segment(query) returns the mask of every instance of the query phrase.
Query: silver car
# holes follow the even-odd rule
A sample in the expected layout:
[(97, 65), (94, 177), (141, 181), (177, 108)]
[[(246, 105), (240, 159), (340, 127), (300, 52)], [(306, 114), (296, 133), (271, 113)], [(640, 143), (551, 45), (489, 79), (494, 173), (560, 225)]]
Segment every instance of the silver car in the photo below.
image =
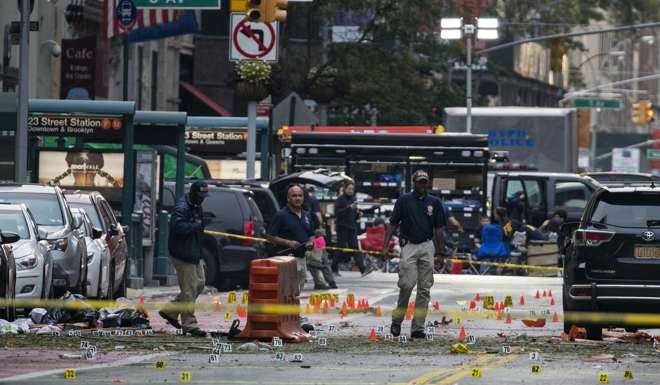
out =
[(17, 205), (0, 205), (0, 230), (15, 233), (21, 238), (12, 245), (16, 268), (16, 299), (44, 299), (53, 298), (52, 276), (53, 272), (53, 261), (49, 245), (45, 239), (45, 233), (40, 234), (31, 214), (24, 204)]
[(111, 254), (102, 229), (94, 227), (91, 220), (84, 209), (72, 207), (71, 212), (74, 217), (79, 217), (82, 222), (81, 230), (85, 238), (88, 255), (88, 263), (87, 294), (88, 298), (111, 299), (110, 286), (110, 274)]
[(54, 264), (53, 269), (53, 284), (55, 288), (55, 295), (58, 296), (67, 290), (79, 294), (86, 295), (87, 283), (87, 254), (85, 240), (79, 229), (82, 224), (79, 219), (74, 219), (70, 212), (69, 207), (59, 187), (33, 184), (1, 184), (0, 189), (0, 203), (24, 203), (30, 210), (39, 229), (44, 231), (51, 249)]

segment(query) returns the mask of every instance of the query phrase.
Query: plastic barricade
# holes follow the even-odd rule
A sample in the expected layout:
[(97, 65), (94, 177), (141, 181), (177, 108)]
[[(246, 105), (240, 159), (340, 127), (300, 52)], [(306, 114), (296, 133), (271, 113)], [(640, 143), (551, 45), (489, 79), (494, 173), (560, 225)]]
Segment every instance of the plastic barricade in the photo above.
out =
[[(253, 260), (251, 263), (249, 289), (249, 297), (247, 323), (245, 328), (238, 337), (254, 339), (272, 339), (272, 337), (279, 337), (285, 340), (296, 342), (310, 341), (312, 337), (300, 328), (300, 317), (299, 313), (300, 303), (298, 292), (297, 265), (294, 257), (271, 257), (273, 258)], [(298, 309), (297, 313), (291, 310)]]

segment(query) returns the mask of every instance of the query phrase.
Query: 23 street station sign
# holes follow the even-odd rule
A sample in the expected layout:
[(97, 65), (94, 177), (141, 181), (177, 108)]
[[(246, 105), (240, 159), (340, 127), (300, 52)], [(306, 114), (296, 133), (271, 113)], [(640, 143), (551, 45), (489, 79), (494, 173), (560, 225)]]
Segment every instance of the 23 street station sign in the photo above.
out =
[(121, 116), (78, 115), (59, 114), (31, 114), (28, 119), (28, 131), (30, 135), (44, 136), (80, 137), (88, 139), (101, 139), (106, 140), (121, 141), (123, 134), (123, 122)]
[(234, 130), (210, 130), (190, 129), (186, 131), (186, 145), (192, 152), (199, 153), (217, 153), (236, 154), (246, 151), (247, 133), (243, 128), (242, 133), (238, 127)]

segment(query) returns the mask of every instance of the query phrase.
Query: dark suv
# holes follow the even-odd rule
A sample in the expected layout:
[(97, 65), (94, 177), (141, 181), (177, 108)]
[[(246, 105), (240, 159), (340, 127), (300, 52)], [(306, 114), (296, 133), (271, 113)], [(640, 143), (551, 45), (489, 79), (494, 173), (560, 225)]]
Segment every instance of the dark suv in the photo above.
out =
[(267, 228), (270, 222), (280, 208), (277, 200), (273, 192), (268, 187), (268, 183), (252, 180), (209, 180), (208, 183), (221, 187), (231, 187), (243, 189), (251, 191), (253, 198), (259, 209), (263, 217), (265, 227)]
[[(564, 275), (563, 302), (565, 312), (636, 313), (660, 313), (660, 217), (660, 187), (648, 185), (637, 187), (602, 188), (593, 194), (586, 207), (582, 218), (567, 245)], [(631, 325), (625, 325), (620, 322), (610, 322), (588, 323), (583, 318), (574, 322), (585, 327), (589, 339), (601, 339), (603, 326), (625, 326), (629, 332), (636, 329)], [(564, 322), (564, 327), (567, 332), (573, 322)]]
[[(232, 289), (238, 287), (247, 288), (250, 264), (252, 260), (267, 257), (265, 246), (261, 243), (250, 240), (244, 240), (217, 235), (205, 234), (202, 247), (202, 261), (205, 265), (206, 277), (206, 285), (216, 286), (219, 290)], [(242, 235), (261, 237), (265, 234), (264, 221), (262, 215), (251, 191), (242, 188), (226, 187), (219, 187), (210, 182), (209, 187), (209, 196), (204, 200), (203, 207), (205, 220), (207, 221), (206, 230)], [(164, 182), (163, 208), (171, 212), (175, 203), (175, 184), (171, 182)], [(186, 194), (189, 190), (190, 183), (186, 183), (185, 188)]]

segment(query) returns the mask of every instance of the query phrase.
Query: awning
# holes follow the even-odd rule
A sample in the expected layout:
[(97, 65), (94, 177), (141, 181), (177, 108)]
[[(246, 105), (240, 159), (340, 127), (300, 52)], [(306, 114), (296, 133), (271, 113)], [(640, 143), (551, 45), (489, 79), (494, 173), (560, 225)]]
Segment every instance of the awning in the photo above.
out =
[(180, 85), (208, 107), (216, 113), (221, 116), (231, 116), (231, 113), (202, 92), (202, 91), (193, 85), (189, 83), (184, 81), (180, 81)]

